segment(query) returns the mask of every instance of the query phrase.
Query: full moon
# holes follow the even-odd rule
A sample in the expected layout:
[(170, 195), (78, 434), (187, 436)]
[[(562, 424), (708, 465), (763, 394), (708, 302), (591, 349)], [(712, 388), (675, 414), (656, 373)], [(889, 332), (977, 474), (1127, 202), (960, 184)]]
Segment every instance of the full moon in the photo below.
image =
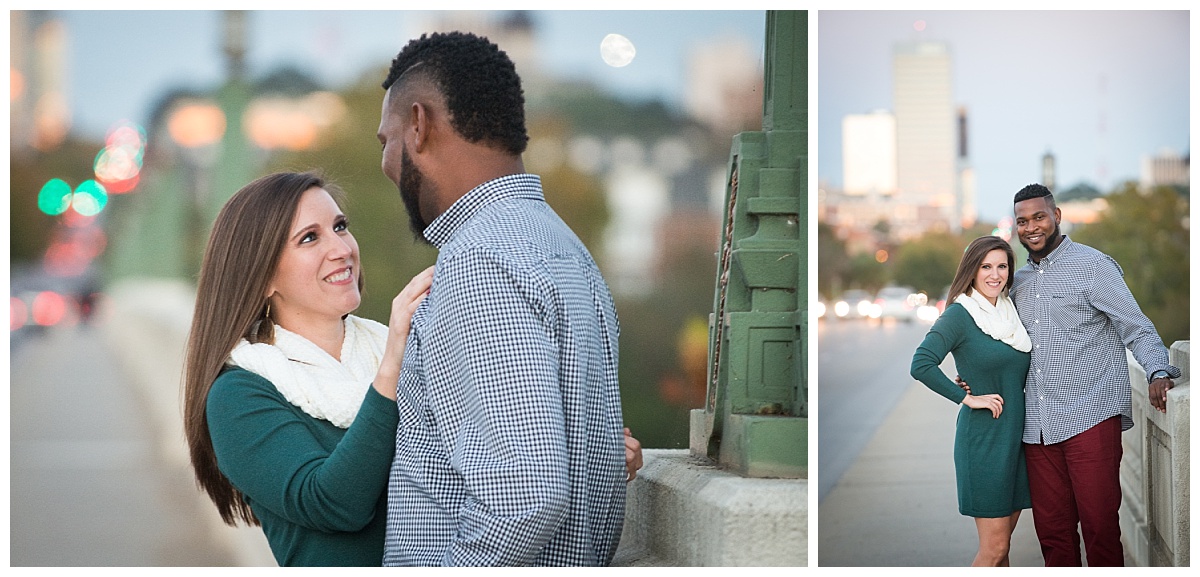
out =
[(628, 65), (634, 58), (636, 54), (635, 48), (632, 42), (624, 36), (617, 34), (609, 34), (601, 41), (600, 48), (601, 55), (606, 64), (613, 67), (622, 67)]

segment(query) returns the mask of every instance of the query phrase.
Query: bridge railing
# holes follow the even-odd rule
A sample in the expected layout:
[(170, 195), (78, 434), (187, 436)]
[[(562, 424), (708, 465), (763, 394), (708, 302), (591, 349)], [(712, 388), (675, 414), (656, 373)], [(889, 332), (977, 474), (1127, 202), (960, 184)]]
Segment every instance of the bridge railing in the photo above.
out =
[(1190, 341), (1177, 341), (1170, 348), (1171, 364), (1181, 369), (1183, 373), (1167, 396), (1167, 413), (1160, 413), (1150, 405), (1145, 372), (1128, 352), (1132, 392), (1134, 427), (1123, 434), (1123, 457), (1121, 471), (1123, 499), (1120, 514), (1122, 532), (1128, 556), (1139, 566), (1190, 566)]

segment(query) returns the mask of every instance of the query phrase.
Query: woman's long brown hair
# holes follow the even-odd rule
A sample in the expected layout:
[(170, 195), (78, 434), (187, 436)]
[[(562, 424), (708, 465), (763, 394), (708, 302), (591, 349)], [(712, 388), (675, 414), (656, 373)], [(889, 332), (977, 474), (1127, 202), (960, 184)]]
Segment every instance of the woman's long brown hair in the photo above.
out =
[(1007, 261), (1009, 272), (1005, 286), (1000, 294), (1005, 297), (1012, 285), (1015, 272), (1014, 267), (1014, 252), (1008, 242), (997, 236), (984, 236), (976, 239), (967, 247), (948, 291), (946, 302), (948, 306), (960, 294), (969, 294), (975, 276), (987, 254), (994, 250), (1004, 250), (1007, 256)]
[(199, 276), (195, 308), (186, 350), (184, 381), (184, 425), (192, 463), (198, 484), (212, 498), (225, 524), (236, 525), (239, 519), (249, 525), (260, 525), (243, 496), (220, 471), (209, 432), (206, 407), (209, 391), (237, 342), (243, 338), (256, 342), (273, 342), (273, 322), (259, 322), (266, 317), (266, 292), (274, 274), (301, 196), (314, 187), (325, 188), (324, 180), (315, 173), (277, 173), (257, 179), (236, 192), (218, 213), (206, 247)]

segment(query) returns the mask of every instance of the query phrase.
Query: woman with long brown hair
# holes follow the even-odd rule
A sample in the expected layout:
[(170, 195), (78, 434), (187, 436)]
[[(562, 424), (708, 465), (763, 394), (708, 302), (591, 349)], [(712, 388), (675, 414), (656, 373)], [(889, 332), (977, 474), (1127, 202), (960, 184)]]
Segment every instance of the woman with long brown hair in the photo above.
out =
[[(1030, 363), (1031, 342), (1008, 294), (1013, 282), (1014, 252), (1007, 242), (997, 236), (984, 236), (973, 241), (965, 251), (949, 289), (946, 308), (913, 355), (910, 375), (943, 397), (962, 405), (957, 419), (954, 452), (960, 514), (975, 518), (980, 545), (972, 566), (1007, 566), (1011, 536), (1022, 510), (1031, 506), (1025, 462), (1021, 442), (1025, 414), (1023, 390)], [(948, 353), (953, 355), (957, 371), (970, 386), (970, 393), (951, 380), (938, 368)]]
[(396, 385), (412, 313), (431, 284), (432, 268), (417, 275), (393, 301), (390, 328), (349, 314), (359, 306), (362, 277), (357, 244), (335, 199), (338, 191), (312, 173), (280, 173), (261, 178), (240, 189), (225, 205), (215, 221), (201, 267), (195, 309), (187, 348), (184, 392), (186, 434), (198, 483), (209, 494), (225, 523), (261, 525), (280, 565), (380, 565), (382, 554), (386, 500), (384, 496), (397, 421), (395, 405)]
[[(431, 287), (433, 267), (421, 272), (394, 298), (388, 326), (349, 314), (360, 305), (363, 279), (358, 247), (337, 201), (342, 193), (314, 173), (277, 173), (255, 180), (234, 194), (218, 214), (203, 257), (185, 363), (184, 390), (185, 431), (198, 484), (208, 493), (225, 523), (260, 525), (279, 565), (381, 566), (386, 518), (386, 486), (393, 457), (398, 414), (395, 403), (398, 378), (413, 312)], [(626, 464), (632, 479), (642, 462), (640, 443), (626, 433)]]

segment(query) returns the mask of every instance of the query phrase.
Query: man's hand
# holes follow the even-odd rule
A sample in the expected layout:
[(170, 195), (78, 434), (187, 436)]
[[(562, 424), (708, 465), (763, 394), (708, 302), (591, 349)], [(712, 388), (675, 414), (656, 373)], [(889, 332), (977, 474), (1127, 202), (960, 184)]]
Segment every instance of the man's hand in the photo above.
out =
[(1150, 383), (1148, 394), (1150, 402), (1155, 409), (1162, 413), (1166, 413), (1166, 407), (1167, 391), (1173, 388), (1174, 384), (1172, 379), (1168, 377), (1159, 377)]
[(627, 470), (627, 482), (636, 478), (637, 472), (643, 465), (642, 447), (639, 441), (631, 435), (629, 428), (624, 428), (625, 459)]
[(957, 374), (955, 378), (955, 383), (961, 388), (969, 395), (971, 392), (971, 390), (967, 383)]

